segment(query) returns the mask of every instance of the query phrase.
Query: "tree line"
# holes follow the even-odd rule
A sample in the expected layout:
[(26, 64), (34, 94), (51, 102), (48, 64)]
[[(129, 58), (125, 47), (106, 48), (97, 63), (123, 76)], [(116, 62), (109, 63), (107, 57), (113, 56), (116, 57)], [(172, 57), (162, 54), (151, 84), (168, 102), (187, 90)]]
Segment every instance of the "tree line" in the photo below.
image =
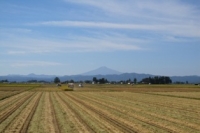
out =
[[(144, 78), (140, 81), (138, 83), (136, 78), (135, 77), (132, 81), (131, 79), (118, 81), (109, 81), (105, 78), (101, 78), (99, 79), (95, 77), (93, 77), (92, 81), (90, 80), (86, 80), (85, 83), (90, 83), (94, 82), (92, 83), (103, 84), (109, 83), (116, 84), (118, 83), (123, 84), (138, 84), (136, 83), (143, 84), (170, 84), (172, 83), (172, 79), (171, 81), (170, 77), (164, 76), (157, 76), (153, 77)], [(54, 83), (60, 83), (60, 80), (57, 76), (54, 80)], [(74, 83), (74, 80), (68, 80), (70, 81), (65, 81), (61, 83)], [(79, 81), (82, 83), (83, 83), (83, 81)]]
[(140, 83), (143, 83), (150, 84), (148, 83), (153, 84), (171, 84), (172, 83), (172, 79), (171, 81), (170, 77), (164, 76), (159, 76), (161, 77), (158, 76), (154, 76), (156, 77), (151, 77), (145, 78), (140, 81)]
[[(171, 81), (170, 77), (164, 76), (157, 76), (153, 77), (144, 78), (139, 82), (138, 83), (136, 77), (135, 79), (134, 77), (133, 82), (131, 79), (118, 81), (119, 84), (120, 83), (126, 84), (129, 83), (134, 84), (139, 83), (144, 84), (170, 84), (172, 83), (172, 79)], [(98, 79), (95, 77), (93, 77), (93, 82), (101, 84), (108, 83), (117, 83), (117, 82), (113, 81), (109, 82), (108, 80), (104, 78)]]
[(0, 83), (5, 83), (10, 82), (6, 79), (4, 80), (0, 80)]
[[(107, 83), (116, 84), (138, 84), (136, 83), (143, 84), (170, 84), (172, 83), (172, 79), (171, 81), (170, 77), (164, 76), (156, 76), (154, 77), (143, 78), (141, 81), (137, 82), (137, 80), (135, 77), (132, 81), (131, 79), (118, 81), (109, 81), (105, 78), (102, 78), (98, 79), (95, 77), (94, 76), (92, 80), (80, 81), (78, 82), (83, 83), (92, 83), (103, 84)], [(47, 84), (47, 81), (41, 80), (40, 81), (34, 80), (30, 80), (26, 82), (29, 83), (33, 83), (31, 82), (38, 83), (43, 83), (41, 82), (45, 83), (46, 82)], [(54, 78), (54, 83), (59, 83), (62, 81), (57, 77)], [(76, 81), (72, 80), (68, 80), (68, 81), (61, 82), (64, 83), (73, 83)], [(0, 80), (0, 83), (4, 83), (9, 82), (8, 80)], [(188, 81), (186, 81), (186, 84), (188, 84)], [(177, 83), (175, 82), (177, 85), (178, 83), (177, 81)]]
[(98, 79), (95, 77), (93, 77), (93, 82), (97, 83), (102, 84), (108, 83), (108, 80), (104, 78)]

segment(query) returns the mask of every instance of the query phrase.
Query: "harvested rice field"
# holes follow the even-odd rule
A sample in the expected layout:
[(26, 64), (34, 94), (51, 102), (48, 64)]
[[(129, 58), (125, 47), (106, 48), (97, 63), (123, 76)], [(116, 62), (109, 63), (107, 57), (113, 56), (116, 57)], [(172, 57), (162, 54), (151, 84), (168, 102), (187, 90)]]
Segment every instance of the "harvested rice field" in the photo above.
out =
[[(121, 133), (165, 133), (169, 132), (178, 133), (200, 133), (200, 88), (196, 87), (192, 87), (184, 88), (173, 86), (169, 89), (168, 87), (155, 87), (144, 88), (145, 86), (136, 88), (136, 86), (121, 86), (107, 85), (103, 86), (93, 85), (89, 85), (82, 88), (75, 87), (73, 91), (63, 91), (54, 85), (38, 85), (31, 89), (24, 90), (17, 94), (9, 95), (3, 91), (0, 91), (0, 96), (7, 94), (6, 98), (0, 100), (0, 132), (10, 133), (14, 132), (16, 133), (20, 132), (25, 133), (79, 133), (77, 132), (86, 133), (90, 133), (101, 132), (105, 133), (109, 132), (114, 133), (118, 132)], [(182, 90), (181, 92), (172, 90), (174, 88), (178, 90)], [(14, 91), (12, 87), (12, 91), (6, 91), (6, 92), (10, 92)], [(154, 91), (144, 91), (145, 90), (152, 90)], [(142, 87), (141, 91), (138, 90)], [(161, 91), (155, 91), (156, 90), (163, 90)]]

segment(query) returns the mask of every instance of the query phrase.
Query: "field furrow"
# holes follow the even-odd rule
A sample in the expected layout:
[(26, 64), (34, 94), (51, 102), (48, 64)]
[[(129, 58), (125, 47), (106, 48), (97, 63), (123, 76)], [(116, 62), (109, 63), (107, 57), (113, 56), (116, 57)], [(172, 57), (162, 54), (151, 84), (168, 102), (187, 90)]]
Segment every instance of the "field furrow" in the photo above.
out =
[(35, 107), (36, 109), (38, 103), (41, 96), (41, 93), (39, 93), (32, 99), (31, 104), (28, 104), (21, 112), (12, 122), (5, 130), (4, 132), (6, 133), (15, 132), (25, 132), (23, 133), (27, 132), (28, 127), (33, 114), (34, 114), (35, 110)]
[[(145, 101), (139, 97), (142, 97), (143, 95), (131, 93), (127, 93), (123, 94), (124, 93), (119, 93), (113, 92), (115, 93), (101, 93), (101, 95), (98, 94), (98, 95), (94, 93), (93, 95), (100, 98), (106, 99), (109, 101), (118, 102), (123, 104), (130, 105), (130, 106), (134, 105), (143, 110), (147, 109), (157, 113), (160, 113), (164, 115), (169, 115), (169, 117), (178, 117), (178, 119), (188, 120), (189, 119), (196, 123), (200, 122), (199, 116), (199, 114), (197, 113), (185, 111), (184, 109), (178, 109), (172, 105), (173, 106), (167, 106), (165, 105), (165, 101), (160, 101), (160, 104), (156, 104), (155, 100), (151, 101), (152, 100), (146, 101)], [(159, 98), (157, 97), (153, 97), (153, 99), (157, 99), (159, 102)], [(192, 103), (188, 104), (191, 105)], [(199, 106), (198, 104), (197, 106)]]
[[(89, 103), (97, 105), (101, 105), (100, 108), (105, 108), (103, 109), (109, 108), (107, 109), (113, 111), (111, 112), (117, 111), (121, 113), (120, 116), (124, 115), (125, 118), (128, 114), (128, 116), (148, 124), (162, 129), (171, 132), (175, 132), (175, 131), (179, 132), (184, 132), (184, 130), (182, 131), (178, 128), (179, 125), (183, 125), (182, 128), (189, 127), (195, 130), (200, 130), (199, 126), (197, 125), (192, 124), (188, 123), (185, 123), (181, 121), (177, 121), (176, 119), (171, 119), (167, 117), (160, 116), (156, 114), (151, 113), (147, 111), (142, 111), (139, 109), (135, 108), (132, 106), (128, 106), (124, 104), (120, 104), (117, 102), (113, 102), (107, 101), (104, 99), (98, 99), (87, 95), (87, 96), (80, 94), (77, 95), (77, 93), (76, 93), (76, 97), (81, 97), (79, 98), (83, 99)], [(91, 103), (92, 102), (94, 103)]]
[[(173, 98), (162, 96), (156, 95), (158, 96), (152, 95), (141, 93), (131, 93), (127, 92), (119, 93), (115, 92), (113, 93), (117, 95), (113, 95), (112, 93), (105, 93), (106, 96), (109, 96), (115, 98), (119, 98), (123, 100), (131, 101), (135, 101), (152, 105), (152, 106), (155, 105), (163, 107), (167, 107), (172, 108), (178, 110), (180, 110), (191, 113), (200, 114), (200, 111), (195, 109), (200, 107), (199, 103), (200, 101), (198, 100), (190, 100), (178, 98)], [(158, 99), (162, 99), (163, 100), (158, 100)], [(173, 101), (176, 100), (176, 102)]]
[[(90, 119), (89, 121), (85, 120), (87, 122), (85, 123), (89, 123), (90, 124), (88, 125), (93, 127), (96, 133), (97, 132), (120, 132), (120, 130), (119, 130), (111, 124), (106, 121), (101, 117), (97, 114), (92, 111), (89, 110), (79, 103), (78, 103), (71, 99), (68, 98), (66, 99), (72, 103), (75, 103), (72, 105), (77, 105), (77, 107), (76, 108), (82, 112), (81, 116), (83, 114), (88, 115), (88, 119)], [(63, 94), (65, 98), (67, 96)], [(96, 128), (94, 128), (95, 127), (96, 125)]]
[(113, 115), (100, 109), (95, 109), (97, 108), (93, 106), (88, 104), (87, 103), (80, 100), (69, 94), (65, 93), (65, 94), (73, 100), (77, 102), (78, 103), (79, 103), (84, 106), (88, 109), (89, 109), (99, 115), (106, 120), (112, 124), (117, 128), (117, 127), (123, 132), (138, 132), (138, 130), (134, 129), (133, 125), (124, 120), (118, 118), (116, 121), (116, 119)]
[(30, 105), (30, 103), (35, 96), (37, 94), (35, 94), (31, 96), (28, 100), (24, 101), (24, 103), (15, 111), (0, 124), (0, 132), (4, 132), (9, 125), (14, 121), (14, 118), (15, 120), (17, 116), (18, 118), (18, 116), (29, 103)]
[(27, 100), (29, 99), (32, 94), (33, 96), (33, 93), (30, 93), (30, 94), (16, 102), (17, 103), (13, 104), (10, 106), (6, 108), (0, 112), (0, 123), (1, 123), (15, 111)]
[(25, 97), (27, 93), (28, 95), (28, 92), (24, 92), (13, 96), (0, 101), (0, 111), (6, 107), (9, 106), (14, 103), (18, 100), (24, 97), (24, 95)]
[(59, 98), (61, 97), (55, 93), (51, 93), (54, 100), (52, 100), (52, 102), (55, 108), (55, 111), (58, 121), (61, 132), (72, 132), (70, 133), (79, 132), (84, 132), (84, 131), (86, 132), (87, 130), (83, 125), (78, 119), (74, 113), (65, 103), (64, 101), (63, 103), (63, 99)]
[(35, 132), (40, 133), (45, 133), (44, 127), (45, 129), (44, 122), (44, 117), (45, 119), (44, 113), (45, 107), (46, 97), (47, 93), (43, 93), (41, 97), (37, 107), (34, 114), (29, 126), (28, 131), (26, 132), (31, 133)]
[[(186, 86), (177, 86), (173, 85), (167, 86), (166, 85), (150, 86), (138, 85), (133, 86), (123, 85), (108, 85), (98, 84), (93, 85), (89, 84), (83, 87), (78, 88), (76, 84), (75, 85), (74, 91), (63, 91), (63, 88), (68, 86), (62, 84), (60, 88), (54, 84), (2, 84), (0, 87), (0, 97), (5, 98), (0, 100), (0, 132), (3, 133), (66, 133), (143, 133), (200, 133), (200, 101), (199, 99), (200, 91), (197, 86), (189, 88)], [(198, 92), (192, 92), (191, 90), (194, 90)], [(180, 90), (185, 92), (177, 92)], [(172, 92), (166, 92), (170, 90)]]
[[(74, 114), (75, 116), (78, 120), (81, 125), (82, 128), (80, 128), (84, 130), (82, 131), (89, 132), (95, 132), (93, 127), (90, 126), (90, 123), (87, 122), (85, 118), (86, 118), (86, 114), (83, 118), (82, 116), (84, 112), (80, 112), (79, 108), (78, 110), (76, 106), (67, 100), (66, 99), (65, 97), (60, 95), (59, 93), (58, 96), (68, 107)], [(88, 118), (87, 120), (89, 120)]]
[[(54, 127), (52, 131), (51, 129), (50, 132), (54, 132), (59, 133), (61, 132), (60, 129), (57, 118), (56, 119), (55, 108), (52, 101), (52, 96), (51, 98), (49, 91), (48, 94), (48, 100), (49, 104), (47, 105), (50, 106), (46, 108), (50, 109), (48, 113), (46, 114), (49, 115), (45, 117), (50, 118), (49, 116), (50, 116), (53, 118), (47, 121), (50, 122), (47, 124), (51, 125), (55, 125), (52, 127)], [(52, 126), (50, 126), (49, 128), (50, 130)]]
[[(143, 115), (148, 118), (148, 117), (152, 118), (151, 117), (160, 119), (162, 121), (167, 121), (171, 123), (175, 126), (179, 125), (183, 125), (185, 127), (189, 127), (193, 129), (200, 130), (199, 124), (191, 123), (192, 122), (183, 121), (170, 117), (168, 117), (163, 114), (162, 115), (155, 111), (156, 112), (153, 112), (149, 110), (147, 111), (138, 107), (133, 104), (125, 104), (124, 102), (122, 103), (110, 100), (105, 99), (103, 98), (99, 98), (93, 95), (90, 96), (81, 94), (81, 96), (85, 96), (84, 97), (91, 100), (92, 101), (98, 102), (102, 101), (101, 104), (105, 105), (103, 106), (110, 105), (111, 105), (115, 107), (123, 108), (124, 111), (128, 111), (128, 113), (131, 112), (137, 113), (139, 115)], [(179, 113), (181, 113), (180, 111)]]
[(20, 131), (20, 133), (27, 133), (29, 126), (35, 112), (37, 107), (38, 107), (38, 104), (41, 98), (42, 94), (40, 94), (39, 98), (37, 100), (34, 104), (34, 105), (29, 114), (26, 118), (26, 119)]

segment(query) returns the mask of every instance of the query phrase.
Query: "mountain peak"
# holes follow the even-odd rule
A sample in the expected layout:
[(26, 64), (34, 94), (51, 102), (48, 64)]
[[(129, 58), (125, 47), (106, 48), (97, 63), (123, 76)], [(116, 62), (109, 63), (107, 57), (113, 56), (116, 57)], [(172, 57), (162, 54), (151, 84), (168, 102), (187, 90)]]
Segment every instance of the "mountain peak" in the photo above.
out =
[(107, 67), (105, 67), (107, 66), (103, 66), (96, 69), (111, 69)]
[(103, 66), (101, 67), (96, 69), (82, 74), (80, 75), (112, 75), (117, 74), (117, 75), (122, 73), (115, 70), (109, 68), (105, 66)]
[(35, 76), (37, 75), (33, 73), (29, 73), (31, 74), (28, 74), (28, 76)]

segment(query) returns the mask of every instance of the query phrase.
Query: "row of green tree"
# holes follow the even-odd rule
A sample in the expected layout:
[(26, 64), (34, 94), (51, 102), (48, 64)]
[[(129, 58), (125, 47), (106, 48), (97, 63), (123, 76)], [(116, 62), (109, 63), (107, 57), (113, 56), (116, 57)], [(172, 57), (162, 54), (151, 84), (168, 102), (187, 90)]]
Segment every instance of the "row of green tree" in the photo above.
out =
[(9, 82), (7, 79), (5, 80), (0, 80), (0, 83)]
[(108, 80), (104, 78), (98, 79), (95, 77), (93, 77), (93, 82), (97, 83), (102, 84), (108, 83)]
[[(137, 82), (137, 80), (135, 77), (133, 81), (130, 79), (123, 81), (124, 80), (119, 81), (119, 83), (123, 83), (124, 84), (128, 83), (132, 83), (136, 84), (137, 83), (150, 84), (148, 83), (153, 84), (170, 84), (172, 83), (172, 79), (171, 81), (170, 77), (164, 76), (157, 76), (153, 77), (150, 77), (142, 79), (140, 82)], [(108, 80), (104, 78), (98, 79), (95, 77), (93, 77), (93, 82), (102, 84), (106, 83), (110, 83), (109, 82)], [(116, 82), (112, 81), (115, 83), (118, 83)]]
[[(137, 83), (150, 84), (148, 83), (153, 84), (170, 84), (172, 83), (172, 79), (171, 81), (170, 77), (164, 76), (157, 76), (153, 77), (150, 77), (142, 79), (140, 82), (137, 82), (137, 80), (135, 77), (133, 81), (131, 79), (118, 81), (119, 82), (113, 81), (109, 82), (106, 78), (102, 78), (98, 79), (95, 77), (93, 77), (92, 81), (89, 80), (84, 81), (87, 83), (92, 83), (93, 80), (94, 83), (104, 84), (107, 83), (124, 83), (122, 84), (132, 83), (136, 84)], [(45, 82), (47, 82), (42, 80), (40, 81), (34, 80), (33, 80), (26, 81), (29, 83), (34, 82), (36, 83)], [(60, 80), (57, 76), (56, 78), (55, 76), (54, 83), (59, 83), (61, 82)], [(74, 83), (74, 80), (70, 80), (68, 81), (62, 82), (63, 83)], [(7, 80), (1, 80), (0, 83), (6, 82), (10, 82)]]
[(154, 76), (156, 77), (151, 77), (142, 79), (140, 82), (140, 83), (144, 83), (157, 84), (171, 84), (172, 83), (172, 79), (171, 81), (170, 77), (164, 76)]

